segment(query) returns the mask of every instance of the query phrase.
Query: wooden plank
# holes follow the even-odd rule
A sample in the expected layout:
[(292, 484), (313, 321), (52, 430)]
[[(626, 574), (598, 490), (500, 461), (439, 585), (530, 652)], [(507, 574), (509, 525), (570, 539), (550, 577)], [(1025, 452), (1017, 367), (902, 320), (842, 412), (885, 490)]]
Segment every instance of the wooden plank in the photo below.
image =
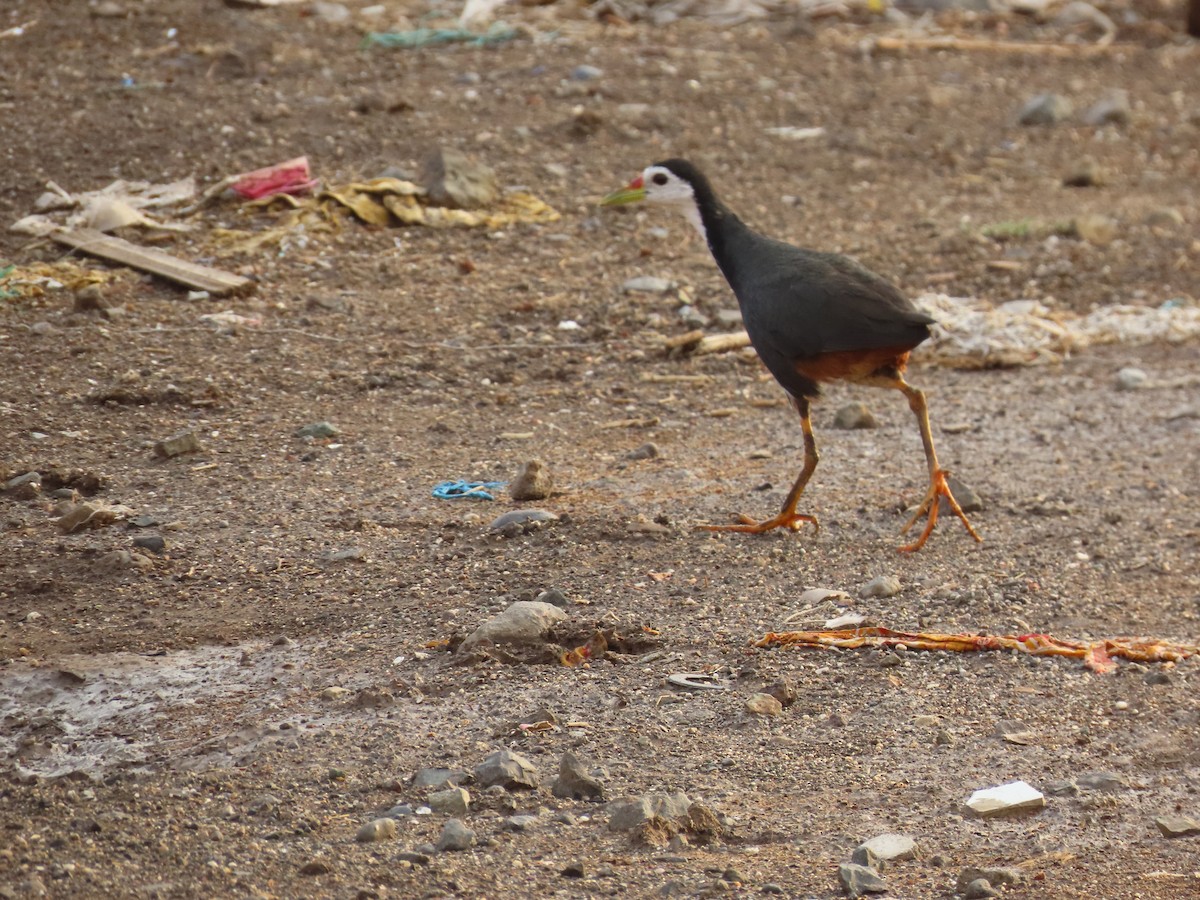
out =
[(208, 291), (214, 297), (254, 292), (256, 282), (223, 270), (188, 262), (157, 249), (137, 245), (125, 240), (90, 229), (54, 232), (50, 237), (58, 243), (75, 248), (91, 255), (156, 275), (194, 290)]

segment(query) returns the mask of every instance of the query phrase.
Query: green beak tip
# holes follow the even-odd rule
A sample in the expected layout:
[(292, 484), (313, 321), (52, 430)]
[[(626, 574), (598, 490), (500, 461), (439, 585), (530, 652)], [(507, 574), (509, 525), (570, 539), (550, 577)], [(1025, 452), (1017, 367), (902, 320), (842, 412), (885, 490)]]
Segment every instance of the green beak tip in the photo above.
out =
[(611, 206), (628, 204), (643, 201), (645, 198), (645, 188), (632, 188), (626, 187), (615, 191), (603, 198), (600, 203), (601, 206)]

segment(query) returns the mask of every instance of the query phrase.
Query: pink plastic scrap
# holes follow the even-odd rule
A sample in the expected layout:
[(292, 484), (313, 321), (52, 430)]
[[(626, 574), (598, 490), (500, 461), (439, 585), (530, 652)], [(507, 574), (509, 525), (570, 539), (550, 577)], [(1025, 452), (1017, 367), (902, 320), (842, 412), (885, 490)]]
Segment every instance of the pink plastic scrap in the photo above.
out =
[(316, 187), (318, 182), (311, 177), (308, 161), (306, 155), (279, 164), (239, 175), (229, 187), (245, 199), (255, 200), (280, 194), (297, 194), (306, 193)]

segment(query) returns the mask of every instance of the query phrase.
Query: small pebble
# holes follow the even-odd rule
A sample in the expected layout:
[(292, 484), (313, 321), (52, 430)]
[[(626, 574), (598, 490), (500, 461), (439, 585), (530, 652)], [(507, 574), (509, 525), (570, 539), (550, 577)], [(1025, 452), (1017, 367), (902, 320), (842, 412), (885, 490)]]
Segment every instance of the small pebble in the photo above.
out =
[(833, 424), (835, 428), (846, 430), (871, 429), (878, 427), (878, 422), (869, 408), (863, 402), (853, 402), (839, 408), (835, 415)]
[(388, 817), (383, 817), (366, 823), (360, 827), (356, 835), (356, 841), (360, 843), (370, 843), (379, 842), (395, 838), (399, 832), (396, 819)]
[(1054, 125), (1068, 118), (1073, 113), (1073, 107), (1069, 99), (1061, 95), (1050, 93), (1034, 96), (1021, 110), (1018, 115), (1019, 124), (1030, 126)]
[(1142, 369), (1135, 367), (1124, 367), (1117, 372), (1115, 380), (1115, 388), (1119, 391), (1132, 391), (1144, 387), (1148, 381), (1148, 374)]
[(902, 589), (902, 584), (896, 576), (888, 575), (883, 575), (875, 578), (862, 587), (859, 592), (861, 598), (887, 598), (897, 595)]
[(783, 710), (781, 702), (775, 697), (766, 693), (753, 693), (747, 699), (745, 705), (746, 711), (752, 714), (768, 716), (780, 716)]
[(475, 842), (475, 832), (466, 826), (459, 819), (453, 818), (446, 822), (436, 846), (438, 852), (468, 850)]

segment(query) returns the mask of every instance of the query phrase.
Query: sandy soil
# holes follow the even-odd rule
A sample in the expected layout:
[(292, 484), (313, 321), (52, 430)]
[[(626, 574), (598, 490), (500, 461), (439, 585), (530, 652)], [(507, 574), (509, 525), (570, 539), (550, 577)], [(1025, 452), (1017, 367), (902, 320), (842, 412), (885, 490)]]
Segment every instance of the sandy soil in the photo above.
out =
[[(846, 610), (893, 629), (999, 634), (1039, 631), (1078, 641), (1133, 634), (1194, 645), (1200, 637), (1197, 343), (1093, 348), (1053, 366), (963, 372), (914, 360), (911, 380), (928, 390), (942, 459), (983, 497), (978, 546), (950, 519), (915, 556), (896, 553), (904, 512), (925, 490), (919, 437), (901, 396), (834, 386), (814, 417), (823, 458), (806, 500), (821, 533), (712, 536), (691, 526), (774, 512), (800, 463), (800, 431), (778, 388), (745, 353), (669, 358), (662, 342), (691, 328), (678, 314), (685, 300), (711, 321), (735, 303), (688, 224), (658, 211), (599, 211), (596, 201), (655, 159), (682, 154), (705, 166), (728, 203), (766, 233), (853, 255), (911, 291), (1040, 302), (1066, 315), (1107, 305), (1197, 302), (1200, 206), (1200, 55), (1177, 31), (1180, 3), (1108, 7), (1122, 48), (1103, 53), (865, 52), (863, 41), (898, 29), (866, 14), (810, 22), (790, 16), (729, 28), (703, 22), (603, 24), (566, 5), (511, 10), (522, 36), (496, 48), (364, 49), (364, 29), (421, 25), (428, 7), (386, 1), (381, 19), (332, 24), (300, 7), (259, 10), (167, 0), (100, 5), (8, 0), (0, 27), (37, 23), (0, 41), (0, 224), (25, 216), (49, 179), (73, 191), (127, 179), (219, 178), (305, 153), (326, 185), (418, 167), (431, 147), (458, 146), (559, 210), (558, 223), (491, 230), (369, 228), (341, 215), (249, 255), (220, 240), (219, 227), (261, 232), (285, 222), (286, 211), (215, 203), (162, 248), (256, 278), (253, 297), (195, 300), (167, 283), (77, 256), (60, 272), (97, 273), (106, 314), (78, 310), (70, 289), (0, 300), (0, 477), (41, 472), (41, 494), (0, 493), (0, 896), (145, 897), (841, 896), (837, 868), (861, 841), (887, 831), (912, 835), (920, 857), (887, 867), (890, 897), (950, 897), (965, 866), (1018, 866), (1025, 880), (1005, 895), (1054, 898), (1185, 898), (1200, 892), (1200, 837), (1164, 838), (1155, 817), (1200, 814), (1200, 717), (1196, 665), (1121, 664), (1100, 676), (1076, 660), (1032, 655), (753, 649), (767, 632), (817, 626)], [(469, 788), (474, 848), (414, 855), (442, 832), (444, 814), (406, 816), (392, 841), (357, 843), (358, 828), (397, 804), (425, 802), (410, 778), (423, 767), (473, 768), (498, 748), (527, 756), (542, 779), (537, 791)], [(622, 649), (583, 667), (450, 651), (485, 619), (554, 587), (567, 598), (563, 645), (605, 628)], [(719, 836), (611, 832), (604, 803), (556, 798), (549, 789), (566, 750), (597, 772), (607, 799), (681, 790), (722, 817)], [(487, 529), (492, 518), (530, 503), (434, 500), (431, 487), (449, 478), (507, 482), (529, 458), (548, 466), (559, 492), (535, 504), (561, 520), (508, 538)], [(1057, 792), (1040, 813), (997, 820), (963, 815), (971, 791), (1021, 778), (1042, 790), (1099, 771), (1109, 789)], [(1066, 42), (1095, 34), (1017, 16), (947, 12), (936, 23), (966, 37)], [(63, 534), (53, 490), (127, 507), (135, 520)], [(1077, 113), (1051, 128), (1017, 125), (1020, 106), (1047, 90), (1069, 97)], [(64, 265), (63, 250), (0, 230), (0, 263)], [(1079, 116), (1113, 89), (1129, 92), (1129, 122), (1088, 127)], [(747, 712), (748, 696), (784, 680), (798, 699), (777, 717)], [(1086, 215), (1111, 218), (1116, 239), (1099, 244), (1059, 231)], [(878, 429), (837, 431), (834, 411), (858, 399), (871, 405)], [(192, 429), (202, 450), (162, 460), (153, 443)], [(668, 675), (712, 673), (726, 690), (677, 691)], [(662, 296), (621, 292), (639, 274), (675, 282)], [(882, 574), (900, 579), (899, 594), (861, 598), (861, 587)], [(1150, 377), (1139, 391), (1114, 390), (1116, 371), (1134, 365)], [(257, 322), (220, 330), (199, 317), (228, 309)], [(1103, 173), (1099, 186), (1062, 185), (1088, 159)], [(821, 138), (789, 142), (766, 128), (823, 126)], [(295, 430), (325, 419), (341, 433), (306, 441)], [(801, 601), (811, 587), (847, 592), (842, 600)], [(159, 535), (162, 553), (133, 544)], [(515, 832), (514, 812), (538, 817)]]

